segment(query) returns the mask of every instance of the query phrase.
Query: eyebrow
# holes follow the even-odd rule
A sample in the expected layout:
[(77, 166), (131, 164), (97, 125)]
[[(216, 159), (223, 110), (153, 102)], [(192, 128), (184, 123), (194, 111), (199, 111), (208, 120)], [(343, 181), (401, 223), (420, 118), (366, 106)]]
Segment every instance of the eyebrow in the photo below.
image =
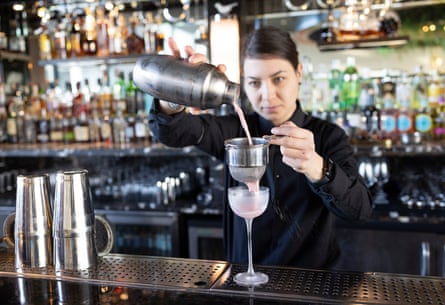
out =
[[(284, 72), (284, 73), (287, 71), (281, 70), (278, 71), (274, 73), (269, 76), (271, 78), (276, 76)], [(247, 76), (247, 78), (252, 79), (259, 79), (259, 78), (251, 76)]]

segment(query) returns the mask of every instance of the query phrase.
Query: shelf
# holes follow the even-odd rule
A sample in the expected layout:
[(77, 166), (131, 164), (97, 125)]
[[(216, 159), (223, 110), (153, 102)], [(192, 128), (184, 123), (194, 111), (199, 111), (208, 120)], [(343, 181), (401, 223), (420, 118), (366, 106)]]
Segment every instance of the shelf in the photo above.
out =
[(83, 144), (68, 144), (49, 143), (45, 144), (0, 144), (0, 157), (56, 157), (60, 158), (78, 156), (90, 157), (95, 156), (120, 157), (128, 156), (161, 157), (194, 156), (204, 156), (205, 154), (194, 147), (174, 148), (167, 147), (159, 143), (153, 144), (128, 144), (116, 145), (103, 143), (97, 144), (91, 144), (87, 143)]
[(13, 61), (14, 60), (18, 60), (22, 61), (29, 62), (31, 61), (30, 56), (26, 54), (13, 52), (7, 51), (0, 51), (0, 57), (1, 59), (5, 59)]
[(39, 60), (38, 64), (41, 66), (50, 65), (65, 65), (69, 66), (70, 65), (76, 66), (105, 65), (121, 64), (130, 63), (134, 63), (138, 59), (144, 56), (146, 56), (149, 54), (136, 54), (132, 55), (119, 55), (103, 57), (91, 56), (78, 57), (62, 59)]
[(389, 47), (399, 47), (404, 45), (409, 42), (409, 36), (399, 36), (397, 37), (392, 37), (372, 39), (362, 40), (343, 41), (331, 42), (318, 42), (318, 46), (320, 51), (334, 51), (351, 49), (366, 48)]

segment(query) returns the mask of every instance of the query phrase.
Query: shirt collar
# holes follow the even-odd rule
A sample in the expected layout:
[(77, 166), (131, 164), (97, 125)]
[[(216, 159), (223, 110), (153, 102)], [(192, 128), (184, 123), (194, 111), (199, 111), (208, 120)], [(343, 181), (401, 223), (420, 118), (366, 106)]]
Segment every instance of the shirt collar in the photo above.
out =
[[(302, 110), (301, 105), (299, 99), (295, 102), (297, 103), (297, 107), (295, 111), (289, 120), (296, 124), (297, 126), (302, 127), (304, 122), (305, 117), (305, 113)], [(268, 120), (260, 116), (259, 117), (259, 124), (262, 134), (270, 134), (270, 130), (274, 127), (271, 121)]]

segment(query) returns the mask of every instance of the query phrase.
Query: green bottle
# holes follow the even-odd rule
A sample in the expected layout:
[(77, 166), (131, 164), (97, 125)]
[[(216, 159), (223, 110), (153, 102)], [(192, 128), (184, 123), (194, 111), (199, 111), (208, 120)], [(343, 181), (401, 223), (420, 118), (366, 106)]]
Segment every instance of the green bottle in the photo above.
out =
[(355, 65), (355, 57), (347, 57), (346, 68), (343, 73), (343, 79), (341, 95), (340, 104), (341, 109), (346, 110), (352, 110), (356, 109), (358, 103), (360, 91), (360, 81), (358, 71)]

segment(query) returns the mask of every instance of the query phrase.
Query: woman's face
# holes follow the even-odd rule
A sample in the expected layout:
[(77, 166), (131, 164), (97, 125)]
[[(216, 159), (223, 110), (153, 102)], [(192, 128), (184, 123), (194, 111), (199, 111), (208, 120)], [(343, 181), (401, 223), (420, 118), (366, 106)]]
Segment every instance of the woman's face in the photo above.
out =
[(292, 115), (296, 109), (296, 103), (299, 93), (299, 85), (302, 75), (302, 67), (300, 63), (296, 71), (291, 63), (284, 59), (276, 57), (268, 57), (266, 58), (246, 58), (243, 65), (244, 75), (244, 90), (253, 108), (259, 115), (272, 122), (274, 126), (280, 125), (288, 120)]

